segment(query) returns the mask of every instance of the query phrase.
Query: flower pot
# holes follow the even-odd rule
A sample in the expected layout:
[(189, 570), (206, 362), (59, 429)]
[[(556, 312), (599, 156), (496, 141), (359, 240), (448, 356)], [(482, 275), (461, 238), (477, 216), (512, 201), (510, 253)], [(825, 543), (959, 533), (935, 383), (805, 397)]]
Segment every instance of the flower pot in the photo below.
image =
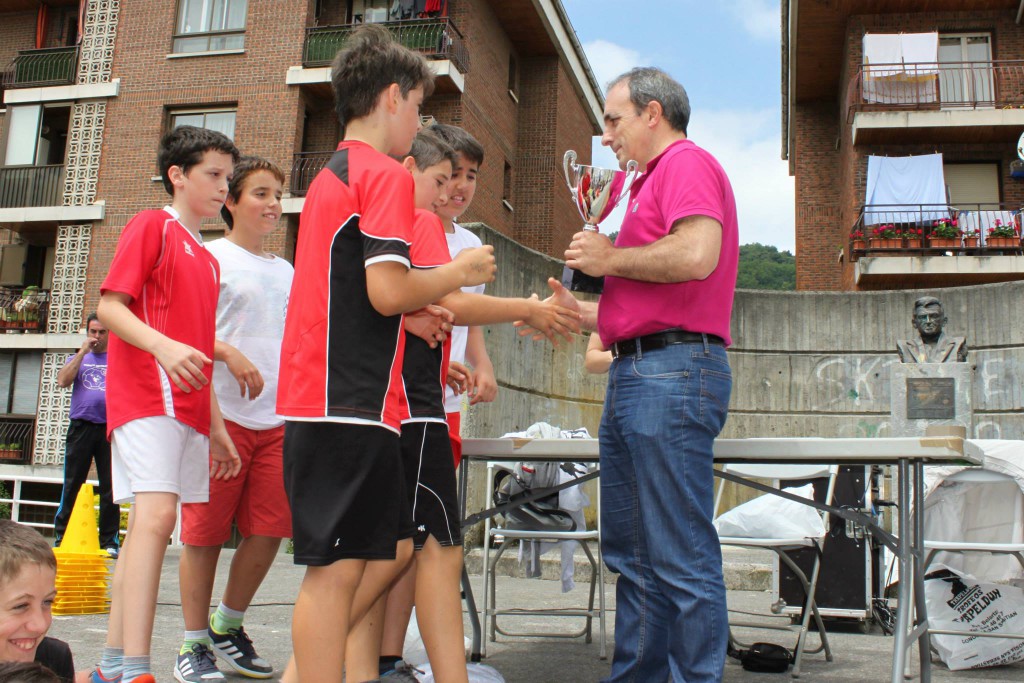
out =
[(923, 238), (906, 238), (906, 249), (919, 249), (923, 248)]
[(864, 239), (855, 239), (851, 241), (851, 249), (854, 251), (864, 251), (867, 247), (867, 241)]
[(929, 240), (929, 247), (944, 249), (959, 248), (961, 246), (961, 242), (959, 238), (953, 238), (931, 237)]
[(977, 248), (979, 245), (979, 237), (964, 237), (964, 246), (967, 248)]
[(995, 237), (989, 236), (986, 241), (986, 246), (990, 248), (1001, 249), (1013, 249), (1020, 248), (1021, 243), (1019, 238), (1015, 237)]
[(902, 249), (902, 238), (871, 238), (869, 242), (871, 249), (884, 249), (888, 250), (893, 249)]

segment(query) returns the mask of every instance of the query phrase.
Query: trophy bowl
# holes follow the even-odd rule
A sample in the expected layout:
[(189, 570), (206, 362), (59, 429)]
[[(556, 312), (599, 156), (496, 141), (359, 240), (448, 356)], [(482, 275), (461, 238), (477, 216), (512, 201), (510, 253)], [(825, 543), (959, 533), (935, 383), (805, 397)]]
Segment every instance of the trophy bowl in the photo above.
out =
[[(567, 184), (580, 215), (584, 222), (583, 230), (598, 231), (598, 224), (607, 218), (621, 201), (629, 194), (630, 187), (639, 175), (637, 162), (632, 160), (628, 162), (625, 171), (580, 164), (576, 164), (577, 153), (573, 150), (568, 150), (563, 157), (563, 168)], [(565, 266), (561, 283), (572, 291), (591, 293), (601, 293), (603, 286), (603, 277), (594, 277)]]

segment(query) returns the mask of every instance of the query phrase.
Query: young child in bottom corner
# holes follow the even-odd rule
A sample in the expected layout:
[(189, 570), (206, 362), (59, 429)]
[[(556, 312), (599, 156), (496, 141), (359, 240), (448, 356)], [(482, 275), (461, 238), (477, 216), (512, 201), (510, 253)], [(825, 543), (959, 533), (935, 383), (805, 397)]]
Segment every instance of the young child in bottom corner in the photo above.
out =
[(176, 523), (178, 503), (206, 502), (211, 478), (224, 479), (236, 476), (241, 463), (224, 425), (211, 384), (219, 278), (218, 262), (205, 248), (199, 231), (203, 219), (219, 215), (239, 151), (225, 135), (209, 130), (183, 125), (163, 136), (157, 160), (165, 188), (172, 197), (169, 207), (138, 213), (123, 230), (102, 290), (97, 313), (109, 331), (107, 390), (107, 426), (112, 446), (112, 471), (114, 502), (133, 502), (125, 542), (114, 573), (106, 644), (94, 681), (153, 682), (150, 651), (161, 569), (167, 545)]
[(57, 674), (63, 683), (73, 683), (75, 676), (72, 654), (66, 643), (46, 635), (52, 622), (51, 606), (56, 596), (55, 582), (57, 565), (55, 555), (44, 537), (34, 529), (6, 519), (0, 519), (0, 662), (39, 662)]
[[(182, 608), (186, 629), (173, 674), (180, 683), (199, 683), (225, 679), (215, 664), (215, 655), (244, 677), (269, 678), (273, 672), (271, 664), (259, 656), (243, 626), (244, 614), (277, 555), (282, 538), (291, 537), (291, 519), (284, 487), (282, 453), (285, 422), (276, 415), (277, 378), (286, 309), (294, 270), (288, 261), (264, 250), (266, 238), (278, 229), (284, 174), (274, 163), (256, 157), (245, 157), (235, 166), (222, 216), (230, 229), (225, 237), (208, 243), (209, 252), (217, 258), (221, 269), (220, 295), (217, 306), (217, 332), (213, 384), (228, 431), (243, 463), (239, 476), (229, 480), (211, 479), (209, 502), (183, 504), (181, 538), (184, 545), (179, 567)], [(234, 554), (222, 599), (211, 616), (209, 609), (221, 547), (230, 537), (234, 520), (243, 539)]]
[[(468, 681), (464, 649), (460, 590), (462, 567), (462, 539), (455, 470), (443, 401), (450, 343), (447, 339), (440, 344), (421, 328), (421, 316), (406, 316), (406, 347), (401, 386), (404, 391), (401, 447), (409, 504), (417, 531), (414, 537), (415, 559), (392, 586), (385, 604), (378, 604), (367, 622), (379, 625), (381, 610), (385, 617), (371, 644), (360, 640), (355, 681), (375, 675), (392, 680), (416, 680), (401, 657), (402, 643), (414, 601), (419, 627), (435, 679), (453, 683)], [(409, 156), (402, 161), (415, 180), (416, 218), (409, 256), (414, 268), (431, 269), (451, 261), (441, 220), (433, 211), (448, 201), (447, 190), (456, 156), (453, 148), (429, 129), (418, 133)], [(578, 328), (576, 314), (558, 306), (531, 299), (490, 297), (457, 289), (440, 298), (437, 304), (453, 313), (455, 320), (477, 325), (528, 319), (533, 328), (570, 337)], [(378, 644), (380, 655), (375, 661), (369, 649)]]

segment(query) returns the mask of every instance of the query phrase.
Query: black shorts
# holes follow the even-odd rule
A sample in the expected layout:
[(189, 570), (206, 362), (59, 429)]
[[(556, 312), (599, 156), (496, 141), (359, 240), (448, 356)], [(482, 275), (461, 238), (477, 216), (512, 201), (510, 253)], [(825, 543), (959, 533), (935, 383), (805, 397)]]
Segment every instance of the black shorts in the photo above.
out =
[(413, 544), (417, 550), (422, 548), (428, 537), (432, 535), (441, 546), (458, 546), (462, 544), (461, 523), (458, 503), (457, 484), (447, 424), (434, 422), (412, 422), (402, 424), (401, 447), (409, 504), (416, 527)]
[(287, 421), (283, 449), (285, 488), (291, 508), (295, 564), (322, 566), (344, 559), (385, 560), (395, 559), (397, 541), (412, 537), (415, 531), (408, 503), (402, 465), (399, 436), (384, 427), (343, 423)]

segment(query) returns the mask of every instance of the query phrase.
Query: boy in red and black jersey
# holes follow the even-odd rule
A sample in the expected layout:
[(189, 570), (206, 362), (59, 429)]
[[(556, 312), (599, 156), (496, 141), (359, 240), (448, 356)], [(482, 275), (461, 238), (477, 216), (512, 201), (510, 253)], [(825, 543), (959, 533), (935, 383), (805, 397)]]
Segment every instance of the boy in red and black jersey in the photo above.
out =
[(420, 126), (419, 107), (433, 87), (433, 76), (423, 57), (397, 44), (385, 28), (367, 24), (352, 34), (332, 66), (332, 87), (344, 138), (334, 156), (313, 182), (301, 216), (293, 283), (284, 334), (277, 411), (287, 419), (284, 449), (285, 484), (292, 510), (295, 562), (308, 565), (293, 617), (294, 669), (291, 665), (282, 680), (309, 683), (341, 680), (345, 662), (345, 643), (351, 626), (359, 621), (411, 557), (414, 528), (405, 493), (399, 441), (399, 390), (404, 349), (403, 313), (421, 309), (454, 288), (493, 280), (494, 261), (491, 247), (481, 247), (448, 264), (428, 270), (408, 268), (413, 218), (413, 183), (407, 172), (387, 154), (406, 154)]

